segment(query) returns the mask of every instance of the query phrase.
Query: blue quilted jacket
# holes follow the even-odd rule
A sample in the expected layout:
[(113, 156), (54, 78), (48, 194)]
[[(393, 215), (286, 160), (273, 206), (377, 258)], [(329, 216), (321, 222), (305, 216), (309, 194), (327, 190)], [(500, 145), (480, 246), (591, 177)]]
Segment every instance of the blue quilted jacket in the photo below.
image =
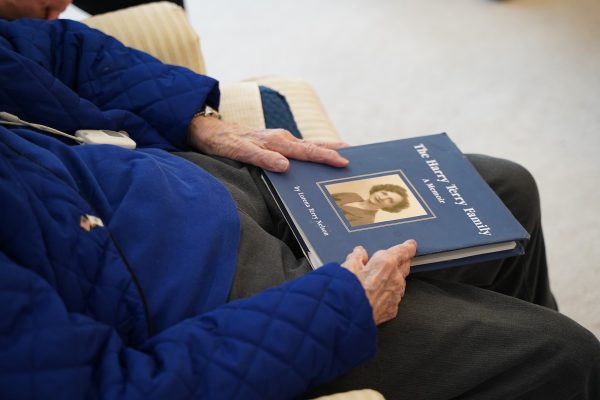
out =
[(186, 150), (183, 141), (191, 116), (206, 103), (218, 108), (218, 83), (179, 67), (165, 65), (145, 54), (122, 46), (115, 40), (75, 22), (23, 20), (12, 22), (0, 21), (0, 108), (24, 119), (70, 132), (83, 128), (126, 130), (139, 146), (135, 151), (104, 145), (79, 145), (28, 128), (0, 125), (0, 399), (70, 399), (89, 398), (164, 399), (212, 398), (227, 399), (290, 399), (368, 359), (375, 349), (375, 331), (370, 308), (356, 277), (335, 263), (300, 278), (243, 300), (225, 303), (234, 272), (240, 223), (232, 200), (222, 185), (198, 167), (169, 154), (167, 150)]

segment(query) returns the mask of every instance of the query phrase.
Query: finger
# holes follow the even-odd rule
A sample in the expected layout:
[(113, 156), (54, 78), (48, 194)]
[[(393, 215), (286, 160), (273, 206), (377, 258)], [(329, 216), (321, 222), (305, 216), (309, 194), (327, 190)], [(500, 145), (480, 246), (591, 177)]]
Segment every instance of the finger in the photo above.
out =
[(316, 144), (317, 146), (330, 149), (335, 150), (348, 147), (351, 146), (347, 143), (343, 142), (330, 142), (314, 140), (305, 140), (306, 142), (310, 142)]
[(374, 319), (377, 325), (395, 318), (398, 312), (398, 306), (401, 300), (400, 296), (396, 293), (391, 292), (387, 291), (378, 297), (372, 305), (374, 312)]
[(417, 244), (415, 240), (411, 239), (399, 244), (391, 247), (386, 251), (388, 251), (394, 254), (398, 257), (407, 258), (411, 258), (415, 256), (416, 252)]
[(373, 255), (363, 269), (365, 287), (377, 291), (387, 290), (393, 275), (397, 273), (397, 263), (391, 256), (385, 252), (378, 252)]
[(397, 293), (400, 298), (404, 297), (404, 295), (406, 287), (406, 280), (404, 276), (398, 271), (397, 275), (393, 278), (393, 289), (395, 293)]
[(357, 254), (360, 260), (363, 264), (366, 264), (368, 261), (368, 253), (366, 249), (362, 246), (356, 246), (353, 251), (353, 252)]
[(362, 246), (358, 246), (354, 247), (353, 251), (347, 255), (349, 256), (347, 257), (354, 257), (366, 262), (364, 259), (367, 258), (367, 253), (366, 249)]
[(398, 308), (396, 307), (394, 308), (389, 310), (384, 313), (375, 320), (375, 325), (380, 325), (393, 319), (397, 316), (398, 312)]
[(374, 290), (370, 291), (370, 301), (373, 308), (374, 318), (378, 324), (389, 320), (395, 318), (398, 312), (398, 307), (405, 293), (406, 283), (404, 277), (396, 268), (394, 274), (387, 282), (384, 287), (380, 287)]
[(351, 270), (357, 274), (362, 270), (365, 264), (368, 260), (368, 256), (366, 250), (361, 246), (356, 246), (351, 253), (347, 255), (345, 262), (341, 265)]
[[(410, 274), (412, 259), (413, 260), (416, 254), (417, 243), (413, 240), (409, 240), (404, 242), (402, 246), (404, 246), (408, 253), (406, 258), (401, 262), (400, 267), (400, 271), (404, 279)], [(402, 257), (404, 256), (399, 256)]]
[(403, 285), (400, 291), (399, 296), (400, 298), (398, 302), (400, 302), (401, 299), (405, 296), (406, 290), (406, 285)]
[(289, 160), (279, 152), (264, 148), (251, 141), (245, 140), (237, 140), (236, 145), (232, 150), (232, 154), (228, 157), (249, 164), (274, 172), (279, 172), (279, 173), (287, 171), (289, 167)]
[(409, 260), (413, 259), (416, 253), (417, 244), (416, 241), (411, 239), (406, 241), (401, 244), (390, 247), (387, 251), (391, 254), (397, 258), (399, 263)]
[(398, 312), (399, 306), (405, 293), (405, 285), (403, 285), (389, 292), (388, 302), (387, 307), (388, 311), (389, 319), (395, 318)]
[(391, 247), (385, 250), (379, 250), (371, 257), (369, 265), (377, 268), (382, 269), (386, 266), (390, 266), (395, 270), (400, 270), (404, 277), (408, 276), (410, 269), (410, 264), (416, 252), (416, 242), (413, 240), (409, 240), (402, 244)]
[(303, 141), (296, 138), (285, 130), (284, 132), (278, 132), (270, 136), (265, 139), (264, 146), (269, 149), (278, 152), (284, 156), (300, 160), (320, 163), (338, 167), (344, 167), (348, 165), (349, 161), (343, 157), (335, 150), (322, 146), (310, 141)]
[[(289, 167), (289, 161), (282, 154), (260, 147), (260, 140), (254, 138), (249, 134), (241, 135), (235, 132), (237, 127), (230, 124), (225, 128), (231, 128), (232, 131), (222, 131), (219, 120), (212, 118), (206, 118), (198, 117), (192, 122), (196, 125), (202, 123), (210, 127), (202, 129), (196, 127), (190, 131), (189, 140), (193, 146), (207, 154), (217, 155), (260, 167), (275, 172), (285, 172)], [(219, 134), (202, 134), (202, 132), (218, 129)], [(251, 132), (258, 135), (263, 132)], [(211, 126), (216, 123), (216, 128)], [(204, 120), (213, 120), (218, 122), (208, 121)]]

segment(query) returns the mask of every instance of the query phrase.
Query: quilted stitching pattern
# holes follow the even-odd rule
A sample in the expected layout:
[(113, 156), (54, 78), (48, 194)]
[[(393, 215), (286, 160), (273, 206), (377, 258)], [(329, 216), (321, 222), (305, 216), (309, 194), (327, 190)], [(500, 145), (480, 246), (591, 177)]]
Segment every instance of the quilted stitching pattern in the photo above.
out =
[[(8, 398), (80, 398), (91, 391), (106, 398), (174, 399), (203, 398), (252, 399), (282, 399), (291, 398), (335, 376), (371, 356), (374, 351), (374, 328), (367, 299), (355, 293), (361, 289), (353, 275), (336, 265), (330, 265), (297, 280), (252, 297), (226, 305), (206, 315), (185, 321), (149, 340), (142, 348), (143, 353), (127, 348), (108, 326), (95, 323), (84, 317), (65, 314), (56, 293), (29, 272), (11, 263), (0, 254), (4, 278), (0, 284), (0, 301), (10, 301), (13, 306), (9, 313), (5, 313), (0, 329), (0, 392)], [(38, 382), (34, 387), (27, 385), (31, 381)]]
[[(0, 73), (5, 76), (17, 76), (29, 73), (27, 80), (14, 82), (0, 91), (0, 104), (10, 105), (5, 111), (19, 113), (20, 117), (70, 132), (80, 129), (126, 129), (141, 147), (150, 147), (171, 150), (184, 149), (183, 142), (191, 116), (206, 104), (218, 107), (219, 92), (217, 82), (210, 78), (196, 74), (182, 67), (169, 66), (144, 53), (125, 47), (110, 37), (73, 21), (56, 21), (49, 24), (43, 21), (23, 20), (15, 30), (15, 24), (0, 20), (0, 34), (9, 40), (7, 46), (19, 53), (26, 54), (27, 58), (4, 53)], [(44, 95), (28, 90), (32, 82), (45, 89)]]
[(259, 86), (266, 128), (282, 128), (287, 130), (296, 137), (302, 139), (302, 135), (297, 126), (289, 106), (284, 96), (272, 89), (263, 86)]
[[(27, 149), (24, 141), (8, 142), (4, 136), (0, 136), (0, 195), (6, 208), (0, 209), (0, 220), (4, 221), (0, 229), (0, 242), (4, 253), (24, 266), (35, 271), (64, 295), (64, 303), (69, 305), (72, 312), (83, 313), (110, 323), (128, 339), (131, 334), (139, 340), (145, 338), (145, 316), (137, 294), (129, 276), (123, 273), (118, 256), (110, 245), (106, 232), (99, 230), (83, 236), (83, 230), (72, 230), (65, 227), (71, 226), (79, 227), (77, 221), (69, 222), (70, 217), (94, 212), (73, 190), (64, 191), (64, 187), (55, 185), (56, 172), (47, 167), (36, 167), (33, 161), (42, 155)], [(86, 259), (86, 268), (81, 268), (80, 261)], [(53, 225), (61, 226), (57, 230)]]
[[(80, 399), (85, 397), (159, 399), (220, 398), (291, 398), (363, 361), (374, 353), (375, 333), (370, 307), (355, 276), (336, 265), (326, 266), (299, 279), (250, 298), (217, 307), (214, 311), (179, 321), (149, 339), (133, 320), (142, 316), (138, 294), (132, 290), (132, 278), (102, 231), (80, 238), (70, 227), (69, 214), (55, 211), (75, 209), (74, 214), (91, 211), (82, 196), (110, 197), (100, 186), (86, 187), (89, 181), (117, 178), (69, 174), (67, 165), (79, 164), (86, 156), (86, 150), (71, 154), (70, 148), (44, 136), (20, 128), (18, 135), (0, 126), (0, 189), (3, 203), (0, 239), (0, 398)], [(36, 121), (71, 131), (92, 121), (110, 129), (127, 127), (143, 146), (175, 148), (182, 139), (182, 125), (201, 103), (218, 101), (214, 80), (164, 65), (149, 57), (122, 47), (106, 36), (75, 23), (27, 21), (8, 23), (0, 21), (0, 105), (24, 118), (41, 117)], [(183, 166), (163, 162), (164, 172), (173, 167), (189, 173)], [(110, 206), (99, 201), (97, 205), (111, 215)], [(29, 79), (10, 80), (28, 73)]]
[[(225, 316), (219, 325), (233, 336), (224, 340), (223, 349), (217, 349), (211, 355), (211, 360), (238, 377), (240, 383), (228, 391), (226, 398), (247, 398), (251, 392), (255, 393), (252, 398), (284, 398), (291, 392), (282, 392), (282, 388), (273, 384), (273, 380), (285, 382), (287, 390), (299, 393), (344, 371), (350, 363), (365, 356), (364, 351), (371, 346), (369, 338), (373, 334), (372, 325), (362, 317), (371, 313), (368, 304), (348, 294), (357, 289), (355, 278), (337, 266), (331, 266), (308, 275), (304, 278), (270, 290), (254, 298), (224, 306), (220, 312)], [(246, 348), (248, 353), (241, 362), (244, 366), (240, 375), (240, 360), (234, 359), (222, 361), (218, 358), (240, 347)], [(275, 364), (275, 373), (265, 374), (264, 366)], [(350, 350), (349, 345), (362, 342), (363, 346)], [(348, 313), (348, 309), (354, 309), (357, 313)], [(334, 326), (326, 322), (338, 321)]]

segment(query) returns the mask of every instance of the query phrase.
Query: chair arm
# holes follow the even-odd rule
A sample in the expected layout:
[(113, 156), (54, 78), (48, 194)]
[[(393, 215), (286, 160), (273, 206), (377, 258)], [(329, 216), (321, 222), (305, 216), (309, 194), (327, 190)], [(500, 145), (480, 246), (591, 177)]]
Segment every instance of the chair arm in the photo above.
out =
[(330, 142), (335, 142), (341, 140), (335, 129), (331, 123), (318, 97), (309, 84), (302, 80), (279, 77), (263, 77), (249, 81), (226, 84), (221, 84), (221, 101), (220, 112), (224, 120), (238, 123), (256, 129), (265, 129), (265, 124), (261, 100), (258, 85), (264, 85), (277, 91), (283, 95), (287, 101), (297, 126), (302, 135), (305, 139)]
[(205, 74), (205, 65), (201, 51), (199, 38), (191, 26), (183, 9), (175, 4), (163, 1), (141, 5), (94, 16), (81, 21), (89, 26), (100, 30), (114, 37), (126, 45), (148, 53), (156, 57), (165, 63), (183, 66), (201, 74)]
[(224, 121), (233, 122), (249, 128), (260, 130), (265, 128), (265, 121), (260, 92), (258, 84), (251, 82), (238, 82), (236, 83), (220, 83), (219, 88), (220, 88), (221, 96), (219, 111)]

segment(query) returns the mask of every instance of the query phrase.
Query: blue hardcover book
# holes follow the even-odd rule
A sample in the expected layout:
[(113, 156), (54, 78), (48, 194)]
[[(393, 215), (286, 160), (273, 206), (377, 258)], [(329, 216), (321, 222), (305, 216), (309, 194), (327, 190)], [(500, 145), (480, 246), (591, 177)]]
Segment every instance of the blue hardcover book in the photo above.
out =
[(414, 239), (418, 242), (417, 254), (413, 261), (413, 272), (436, 269), (523, 254), (522, 241), (529, 238), (528, 234), (447, 135), (439, 134), (345, 148), (339, 152), (350, 161), (349, 166), (341, 169), (292, 159), (289, 171), (283, 174), (265, 172), (265, 180), (314, 269), (331, 261), (342, 262), (356, 245), (363, 245), (369, 253), (401, 243), (408, 239)]

